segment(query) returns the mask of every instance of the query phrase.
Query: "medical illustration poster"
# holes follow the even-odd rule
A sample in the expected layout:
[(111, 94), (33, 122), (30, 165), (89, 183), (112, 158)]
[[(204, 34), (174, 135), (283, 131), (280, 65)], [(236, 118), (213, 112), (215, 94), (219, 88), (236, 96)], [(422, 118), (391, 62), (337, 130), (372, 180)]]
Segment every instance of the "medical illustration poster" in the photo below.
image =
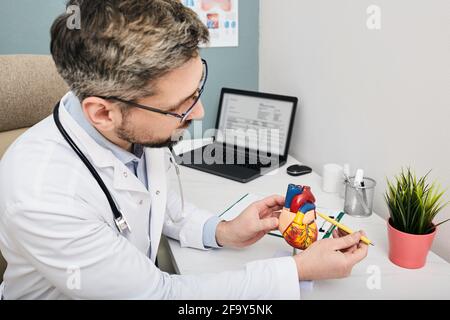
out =
[(184, 5), (194, 10), (209, 29), (210, 33), (210, 47), (237, 47), (239, 44), (238, 19), (238, 0), (183, 0)]

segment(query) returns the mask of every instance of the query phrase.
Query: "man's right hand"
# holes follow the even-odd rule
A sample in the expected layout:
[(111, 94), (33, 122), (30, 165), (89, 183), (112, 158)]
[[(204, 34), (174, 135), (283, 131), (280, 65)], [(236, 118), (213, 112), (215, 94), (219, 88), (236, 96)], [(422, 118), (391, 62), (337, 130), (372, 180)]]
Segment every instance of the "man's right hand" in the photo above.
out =
[(307, 249), (294, 257), (295, 259), (300, 280), (315, 280), (343, 278), (349, 276), (354, 265), (366, 257), (368, 250), (368, 246), (360, 241), (361, 236), (366, 234), (361, 231), (349, 235), (345, 235), (341, 232), (334, 232), (332, 238), (321, 240), (314, 243)]

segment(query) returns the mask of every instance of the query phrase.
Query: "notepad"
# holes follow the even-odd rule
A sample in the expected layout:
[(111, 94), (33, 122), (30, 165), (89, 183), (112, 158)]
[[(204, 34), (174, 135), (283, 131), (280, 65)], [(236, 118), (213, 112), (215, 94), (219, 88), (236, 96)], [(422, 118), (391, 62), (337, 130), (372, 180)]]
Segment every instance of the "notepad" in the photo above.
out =
[[(231, 204), (218, 216), (224, 220), (229, 221), (235, 218), (243, 211), (252, 203), (262, 199), (266, 196), (252, 193), (245, 194), (236, 201)], [(319, 238), (322, 239), (325, 235), (329, 229), (333, 227), (330, 223), (321, 218), (322, 217), (317, 216), (316, 223), (319, 230)], [(339, 209), (334, 209), (317, 206), (317, 210), (332, 217), (338, 221), (342, 219), (344, 215)], [(282, 233), (278, 230), (269, 232), (269, 235), (278, 237), (282, 238)]]

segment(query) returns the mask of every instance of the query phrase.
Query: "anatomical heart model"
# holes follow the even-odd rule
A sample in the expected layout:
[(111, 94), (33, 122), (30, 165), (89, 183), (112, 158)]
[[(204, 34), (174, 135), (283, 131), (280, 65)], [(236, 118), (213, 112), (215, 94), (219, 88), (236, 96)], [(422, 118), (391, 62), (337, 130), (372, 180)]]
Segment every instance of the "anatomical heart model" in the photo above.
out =
[(315, 199), (309, 186), (304, 186), (289, 184), (285, 199), (285, 204), (280, 214), (279, 223), (279, 230), (282, 234), (285, 240), (293, 247), (299, 249), (304, 250), (317, 240), (318, 234), (318, 229), (315, 221), (316, 217), (315, 206)]

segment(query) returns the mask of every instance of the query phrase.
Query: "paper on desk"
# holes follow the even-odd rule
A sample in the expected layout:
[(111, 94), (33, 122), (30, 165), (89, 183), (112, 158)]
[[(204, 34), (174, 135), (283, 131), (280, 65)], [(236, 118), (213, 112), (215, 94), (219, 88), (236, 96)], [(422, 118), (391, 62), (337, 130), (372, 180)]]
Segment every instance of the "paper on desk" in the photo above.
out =
[[(252, 203), (262, 199), (266, 196), (251, 193), (247, 193), (235, 202), (231, 204), (227, 209), (225, 209), (219, 217), (227, 221), (231, 220), (235, 218)], [(319, 230), (320, 238), (322, 238), (325, 234), (327, 230), (331, 227), (331, 224), (323, 219), (319, 216), (317, 216), (316, 223)], [(334, 209), (326, 208), (318, 206), (317, 209), (319, 211), (334, 218), (341, 211), (338, 209)], [(280, 237), (282, 236), (279, 230), (269, 232), (269, 234)]]

